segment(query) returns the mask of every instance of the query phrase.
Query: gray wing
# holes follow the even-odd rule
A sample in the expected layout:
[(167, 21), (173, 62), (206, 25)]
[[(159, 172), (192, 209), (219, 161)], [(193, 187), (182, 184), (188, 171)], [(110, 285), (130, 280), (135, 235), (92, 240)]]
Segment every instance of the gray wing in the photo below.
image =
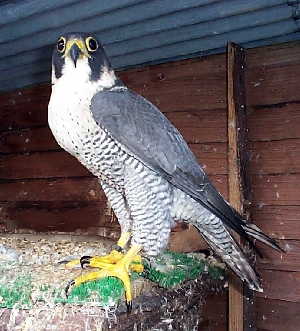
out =
[[(134, 92), (128, 89), (124, 89), (120, 91), (111, 91), (107, 90), (98, 92), (91, 101), (91, 109), (94, 120), (125, 148), (127, 153), (136, 158), (148, 167), (174, 184), (185, 191), (188, 190), (190, 195), (197, 191), (203, 191), (208, 182), (207, 177), (181, 135), (178, 131), (158, 109), (150, 102)], [(183, 186), (185, 181), (187, 185), (185, 190)]]
[(248, 241), (250, 241), (249, 237), (243, 229), (244, 220), (223, 198), (214, 187), (198, 163), (195, 157), (179, 132), (157, 108), (150, 102), (134, 92), (125, 88), (121, 88), (118, 90), (106, 90), (98, 92), (93, 98), (91, 102), (91, 110), (93, 118), (100, 127), (108, 132), (110, 136), (123, 146), (126, 152), (152, 170), (192, 197), (217, 216), (230, 228), (234, 230)]

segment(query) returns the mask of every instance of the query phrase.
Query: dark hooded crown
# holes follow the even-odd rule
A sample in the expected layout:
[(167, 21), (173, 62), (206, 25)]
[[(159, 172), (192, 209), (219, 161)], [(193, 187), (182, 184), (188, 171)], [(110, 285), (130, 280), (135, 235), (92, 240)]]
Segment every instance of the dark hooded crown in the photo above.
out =
[[(58, 39), (53, 52), (52, 61), (54, 69), (55, 76), (58, 80), (62, 76), (63, 72), (63, 68), (65, 63), (66, 46), (69, 41), (76, 39), (82, 41), (83, 45), (85, 46), (85, 50), (88, 57), (88, 62), (91, 69), (91, 74), (90, 79), (93, 81), (97, 81), (102, 73), (104, 68), (111, 69), (111, 64), (105, 53), (105, 52), (101, 44), (97, 38), (87, 33), (76, 32), (74, 33), (67, 33), (58, 38)], [(70, 51), (70, 55), (74, 61), (74, 65), (76, 68), (76, 62), (75, 58), (81, 54), (79, 47), (75, 44)]]

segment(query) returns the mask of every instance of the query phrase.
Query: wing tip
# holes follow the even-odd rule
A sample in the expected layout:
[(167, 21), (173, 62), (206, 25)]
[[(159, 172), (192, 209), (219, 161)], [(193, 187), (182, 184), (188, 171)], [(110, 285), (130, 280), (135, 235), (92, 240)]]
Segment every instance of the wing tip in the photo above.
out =
[(251, 282), (252, 283), (247, 282), (248, 287), (252, 290), (258, 292), (262, 293), (263, 291), (263, 289), (260, 282), (259, 283), (255, 283)]

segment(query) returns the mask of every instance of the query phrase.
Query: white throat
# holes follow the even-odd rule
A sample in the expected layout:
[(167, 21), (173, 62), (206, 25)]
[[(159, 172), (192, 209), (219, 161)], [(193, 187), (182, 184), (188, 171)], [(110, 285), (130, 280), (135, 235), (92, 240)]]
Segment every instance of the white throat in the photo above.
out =
[(56, 79), (53, 69), (52, 76), (53, 83), (51, 96), (48, 109), (48, 119), (49, 125), (58, 143), (71, 154), (75, 155), (80, 150), (84, 149), (82, 137), (88, 136), (92, 132), (99, 128), (92, 116), (90, 109), (91, 100), (96, 93), (106, 88), (112, 87), (117, 79), (114, 71), (104, 70), (98, 81), (90, 81), (91, 70), (87, 58), (78, 60), (75, 68), (72, 59), (66, 58), (61, 78)]
[(100, 80), (94, 81), (90, 80), (91, 74), (91, 69), (87, 58), (78, 59), (76, 65), (76, 69), (72, 60), (68, 57), (66, 57), (64, 66), (62, 69), (62, 74), (60, 78), (56, 78), (54, 68), (52, 68), (52, 84), (55, 85), (59, 82), (64, 85), (68, 85), (70, 89), (76, 90), (80, 89), (85, 85), (95, 86), (95, 90), (100, 90), (111, 87), (115, 84), (117, 78), (113, 70), (107, 70), (109, 69), (104, 67), (99, 79)]

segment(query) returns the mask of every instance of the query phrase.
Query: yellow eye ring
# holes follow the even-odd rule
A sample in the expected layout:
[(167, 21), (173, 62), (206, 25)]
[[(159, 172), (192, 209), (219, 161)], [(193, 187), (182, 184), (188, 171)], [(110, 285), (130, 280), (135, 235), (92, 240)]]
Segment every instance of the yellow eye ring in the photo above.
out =
[(66, 43), (66, 39), (64, 37), (60, 37), (57, 42), (57, 50), (61, 53), (63, 53), (65, 51)]
[(92, 37), (88, 37), (87, 39), (86, 37), (86, 44), (88, 51), (93, 52), (95, 52), (98, 48), (98, 44), (96, 40)]

